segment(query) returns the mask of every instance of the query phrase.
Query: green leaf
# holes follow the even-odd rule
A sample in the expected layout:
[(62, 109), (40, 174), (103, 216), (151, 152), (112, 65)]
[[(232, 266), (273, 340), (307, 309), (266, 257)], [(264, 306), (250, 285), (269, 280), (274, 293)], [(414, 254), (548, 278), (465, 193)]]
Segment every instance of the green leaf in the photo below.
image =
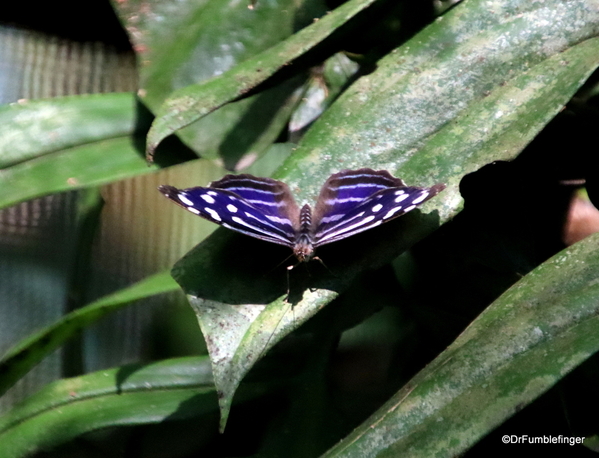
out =
[(599, 12), (590, 1), (531, 3), (513, 0), (489, 9), (485, 2), (465, 1), (380, 62), (377, 70), (357, 81), (311, 128), (296, 151), (274, 175), (288, 184), (301, 201), (313, 202), (326, 177), (342, 168), (374, 167), (388, 169), (412, 185), (448, 184), (448, 189), (412, 213), (368, 233), (319, 249), (319, 254), (334, 275), (318, 267), (307, 266), (317, 272), (307, 279), (296, 269), (290, 274), (292, 307), (282, 302), (287, 284), (284, 269), (276, 267), (290, 252), (219, 229), (176, 264), (172, 274), (189, 296), (197, 310), (222, 308), (218, 327), (204, 312), (198, 318), (213, 352), (215, 382), (224, 394), (220, 399), (224, 425), (236, 385), (268, 348), (309, 318), (344, 289), (363, 271), (385, 264), (456, 214), (463, 204), (457, 186), (462, 177), (490, 161), (512, 159), (563, 106), (597, 66)]
[(295, 78), (282, 85), (277, 86), (264, 92), (227, 105), (185, 128), (177, 132), (177, 135), (199, 155), (203, 158), (212, 159), (219, 159), (227, 170), (237, 171), (244, 168), (263, 155), (273, 143), (284, 129), (292, 110), (298, 102), (302, 90), (298, 90), (302, 83), (304, 78)]
[(156, 119), (148, 135), (147, 152), (149, 157), (153, 156), (156, 147), (163, 139), (184, 127), (216, 110), (226, 104), (239, 99), (328, 37), (351, 18), (372, 4), (374, 0), (352, 0), (285, 40), (246, 60), (217, 77), (192, 85), (174, 91), (156, 113)]
[(42, 195), (104, 184), (128, 177), (154, 172), (157, 166), (148, 167), (134, 135), (138, 129), (143, 129), (143, 120), (139, 119), (143, 113), (131, 93), (74, 96), (44, 100), (29, 101), (0, 107), (1, 130), (5, 132), (0, 143), (0, 155), (4, 167), (0, 176), (0, 209)]
[(52, 99), (26, 100), (13, 104), (0, 106), (0, 167), (3, 168), (54, 152), (76, 146), (117, 137), (127, 136), (135, 131), (135, 97), (129, 93), (113, 93), (62, 97)]
[(0, 395), (4, 393), (43, 358), (59, 347), (85, 327), (105, 316), (137, 300), (159, 294), (177, 290), (178, 286), (167, 273), (160, 273), (145, 279), (129, 287), (95, 301), (62, 317), (60, 320), (30, 336), (9, 349), (0, 362)]
[(369, 419), (341, 442), (326, 453), (325, 457), (379, 457), (407, 455), (414, 457), (447, 457), (459, 455), (502, 422), (548, 389), (584, 360), (599, 350), (599, 244), (599, 235), (595, 234), (556, 255), (516, 283), (489, 307), (437, 358), (411, 380)]
[(148, 166), (143, 157), (139, 156), (131, 138), (116, 138), (97, 142), (93, 144), (73, 148), (35, 159), (5, 169), (0, 177), (0, 187), (2, 191), (0, 199), (0, 209), (43, 195), (105, 184), (129, 177), (154, 172), (159, 168), (155, 166)]
[(275, 0), (261, 4), (251, 11), (244, 2), (232, 4), (214, 0), (182, 0), (175, 5), (167, 1), (156, 1), (151, 5), (139, 0), (127, 2), (112, 2), (121, 19), (130, 30), (130, 38), (141, 56), (140, 77), (140, 96), (152, 111), (156, 110), (174, 90), (209, 79), (222, 74), (238, 64), (267, 49), (288, 37), (299, 27), (309, 24), (315, 15), (321, 15), (325, 12), (322, 2), (308, 1)]
[(155, 423), (198, 416), (216, 410), (216, 398), (209, 364), (206, 357), (184, 357), (145, 365), (127, 366), (100, 371), (79, 377), (61, 380), (48, 385), (0, 418), (0, 454), (5, 458), (25, 457), (68, 441), (83, 433), (115, 425), (133, 425)]
[[(225, 72), (280, 42), (325, 12), (324, 4), (319, 0), (275, 0), (261, 3), (250, 11), (246, 2), (229, 3), (218, 0), (199, 1), (168, 2), (153, 2), (151, 6), (144, 2), (114, 2), (115, 7), (131, 32), (130, 37), (140, 51), (140, 98), (156, 113), (160, 106), (173, 91), (202, 82)], [(205, 158), (221, 158), (226, 168), (233, 170), (242, 168), (264, 152), (276, 139), (283, 128), (301, 92), (295, 90), (304, 80), (303, 75), (259, 94), (239, 100), (177, 132), (178, 136), (199, 155)]]
[[(294, 154), (275, 175), (297, 190), (301, 201), (317, 195), (318, 188), (326, 178), (340, 168), (379, 167), (398, 172), (408, 184), (430, 184), (441, 181), (450, 185), (444, 196), (451, 192), (451, 200), (459, 199), (455, 185), (462, 176), (493, 160), (513, 158), (563, 106), (597, 66), (596, 60), (598, 11), (591, 3), (583, 0), (564, 3), (560, 1), (538, 4), (514, 0), (502, 4), (501, 9), (489, 10), (487, 3), (472, 1), (462, 3), (379, 62), (377, 70), (353, 84), (309, 131)], [(455, 204), (441, 211), (444, 218), (454, 213)], [(517, 143), (500, 144), (504, 137), (512, 142), (514, 137), (522, 137)], [(572, 29), (568, 25), (580, 19), (581, 28)]]

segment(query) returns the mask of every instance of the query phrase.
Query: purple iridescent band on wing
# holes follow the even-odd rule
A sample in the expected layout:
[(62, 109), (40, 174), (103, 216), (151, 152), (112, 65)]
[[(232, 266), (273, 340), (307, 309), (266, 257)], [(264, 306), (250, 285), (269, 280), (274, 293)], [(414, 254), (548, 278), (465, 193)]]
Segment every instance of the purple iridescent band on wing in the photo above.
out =
[(384, 223), (404, 214), (433, 197), (444, 189), (446, 185), (438, 184), (429, 188), (409, 187), (385, 170), (377, 171), (365, 168), (357, 170), (347, 170), (331, 175), (322, 188), (314, 212), (305, 204), (300, 211), (286, 184), (270, 178), (261, 178), (250, 175), (228, 175), (206, 187), (189, 188), (180, 190), (171, 186), (160, 186), (159, 190), (168, 198), (193, 213), (232, 230), (267, 241), (291, 247), (300, 261), (308, 261), (313, 257), (315, 249), (319, 246), (346, 238)]

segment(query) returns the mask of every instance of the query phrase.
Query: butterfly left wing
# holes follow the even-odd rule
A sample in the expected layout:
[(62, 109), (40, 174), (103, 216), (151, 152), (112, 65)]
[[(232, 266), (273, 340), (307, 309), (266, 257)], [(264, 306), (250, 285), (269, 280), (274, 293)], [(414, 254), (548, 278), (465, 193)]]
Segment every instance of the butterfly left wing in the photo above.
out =
[(279, 181), (267, 178), (260, 178), (249, 175), (228, 175), (218, 181), (211, 183), (209, 187), (199, 187), (180, 189), (166, 185), (159, 186), (159, 191), (172, 201), (195, 214), (237, 232), (277, 244), (293, 247), (299, 216), (299, 210), (286, 185)]
[(446, 185), (440, 184), (427, 188), (405, 186), (403, 181), (390, 175), (387, 171), (375, 171), (371, 169), (361, 169), (353, 171), (345, 171), (332, 175), (327, 181), (323, 187), (314, 212), (312, 238), (315, 247), (340, 240), (392, 220), (410, 211), (433, 197), (444, 189)]

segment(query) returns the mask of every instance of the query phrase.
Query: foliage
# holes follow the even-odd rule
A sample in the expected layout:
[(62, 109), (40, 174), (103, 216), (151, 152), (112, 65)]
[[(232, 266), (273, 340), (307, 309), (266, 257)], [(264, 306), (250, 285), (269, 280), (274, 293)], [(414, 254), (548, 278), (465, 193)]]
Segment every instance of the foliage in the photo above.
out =
[[(206, 358), (172, 359), (144, 366), (127, 366), (54, 382), (0, 418), (1, 456), (18, 457), (67, 444), (82, 433), (92, 443), (134, 436), (134, 426), (145, 425), (143, 443), (149, 448), (154, 434), (173, 446), (163, 456), (250, 456), (452, 456), (497, 448), (501, 434), (586, 436), (589, 448), (598, 425), (580, 421), (581, 400), (595, 403), (598, 298), (599, 260), (596, 234), (566, 249), (561, 234), (572, 191), (559, 180), (585, 177), (591, 200), (597, 181), (596, 159), (588, 145), (598, 116), (592, 107), (599, 53), (599, 13), (593, 0), (498, 1), (467, 0), (444, 12), (415, 7), (416, 2), (351, 0), (327, 13), (327, 5), (315, 0), (243, 2), (136, 0), (112, 3), (138, 53), (140, 68), (138, 99), (129, 94), (107, 94), (32, 101), (1, 107), (2, 207), (50, 193), (91, 187), (188, 161), (193, 154), (237, 172), (266, 158), (279, 165), (272, 176), (287, 182), (299, 201), (312, 201), (326, 177), (340, 169), (366, 167), (388, 170), (411, 185), (448, 184), (445, 191), (405, 218), (318, 250), (327, 267), (314, 263), (294, 269), (287, 280), (284, 250), (219, 228), (174, 265), (172, 275), (178, 286), (162, 273), (64, 316), (60, 321), (18, 343), (0, 360), (0, 388), (8, 388), (45, 356), (91, 322), (138, 299), (182, 288), (197, 315), (209, 351), (211, 373)], [(301, 120), (309, 103), (318, 107)], [(566, 402), (554, 402), (559, 388)], [(295, 131), (284, 131), (291, 116)]]

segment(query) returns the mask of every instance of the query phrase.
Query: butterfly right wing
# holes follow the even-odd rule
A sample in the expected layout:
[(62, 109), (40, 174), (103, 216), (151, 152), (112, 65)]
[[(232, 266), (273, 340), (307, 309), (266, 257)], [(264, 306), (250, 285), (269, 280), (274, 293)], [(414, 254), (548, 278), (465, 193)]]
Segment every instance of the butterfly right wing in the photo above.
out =
[(345, 219), (346, 215), (353, 211), (359, 205), (377, 193), (389, 189), (395, 189), (405, 185), (401, 179), (394, 177), (386, 170), (380, 170), (376, 171), (368, 168), (363, 168), (356, 170), (344, 170), (330, 176), (323, 185), (313, 213), (313, 221), (317, 230), (315, 236), (317, 240), (338, 226), (339, 222)]
[(369, 197), (348, 212), (343, 214), (333, 213), (328, 216), (336, 219), (334, 224), (322, 227), (318, 226), (314, 236), (314, 247), (334, 242), (375, 227), (405, 214), (433, 197), (446, 187), (442, 184), (438, 184), (429, 188), (411, 187), (407, 186), (382, 190)]
[(217, 224), (240, 233), (273, 243), (293, 247), (299, 219), (299, 210), (286, 185), (279, 181), (267, 178), (260, 178), (249, 175), (228, 175), (218, 181), (211, 183), (209, 187), (199, 187), (180, 189), (165, 184), (158, 188), (167, 198), (191, 212)]
[(446, 187), (442, 183), (429, 188), (425, 188), (406, 186), (402, 180), (391, 175), (388, 171), (364, 168), (356, 170), (346, 170), (332, 175), (324, 184), (314, 212), (313, 242), (315, 247), (346, 238), (369, 229), (396, 218), (412, 210), (437, 194)]

